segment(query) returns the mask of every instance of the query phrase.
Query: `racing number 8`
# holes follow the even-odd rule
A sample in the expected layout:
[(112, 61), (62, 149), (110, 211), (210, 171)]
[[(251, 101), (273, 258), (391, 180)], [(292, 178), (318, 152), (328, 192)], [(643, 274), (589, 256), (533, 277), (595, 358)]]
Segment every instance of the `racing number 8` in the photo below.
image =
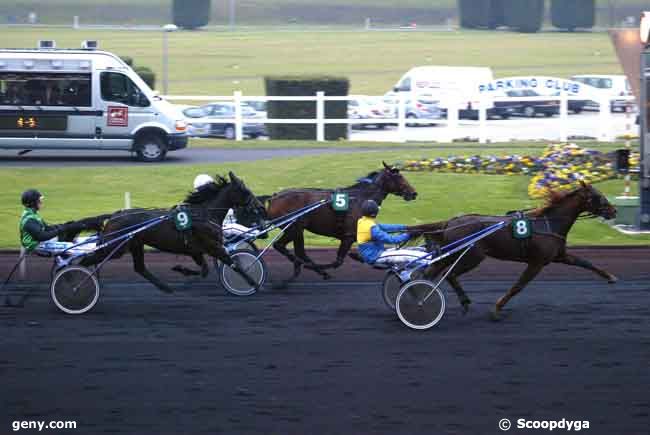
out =
[(531, 229), (529, 220), (525, 219), (520, 219), (512, 221), (513, 231), (513, 236), (518, 239), (523, 239), (531, 237)]
[(523, 236), (527, 235), (528, 231), (527, 221), (520, 220), (516, 222), (516, 231), (519, 235)]

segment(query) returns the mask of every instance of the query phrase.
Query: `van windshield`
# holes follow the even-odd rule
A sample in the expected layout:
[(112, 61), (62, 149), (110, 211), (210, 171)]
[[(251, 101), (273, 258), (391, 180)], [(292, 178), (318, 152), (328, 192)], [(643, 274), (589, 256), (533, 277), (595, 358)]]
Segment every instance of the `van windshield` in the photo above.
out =
[(64, 106), (91, 107), (91, 75), (76, 73), (47, 73), (25, 72), (1, 72), (0, 77), (0, 105), (51, 106)]

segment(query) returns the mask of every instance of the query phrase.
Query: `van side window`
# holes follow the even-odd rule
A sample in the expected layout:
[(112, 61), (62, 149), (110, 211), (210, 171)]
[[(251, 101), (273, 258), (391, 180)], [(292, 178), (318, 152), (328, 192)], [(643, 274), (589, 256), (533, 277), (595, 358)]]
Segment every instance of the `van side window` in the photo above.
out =
[(4, 72), (0, 76), (0, 105), (51, 106), (64, 106), (91, 107), (91, 74), (61, 73)]
[(133, 107), (148, 107), (150, 103), (146, 96), (142, 92), (126, 75), (115, 72), (102, 72), (100, 78), (101, 96), (104, 101), (121, 103)]

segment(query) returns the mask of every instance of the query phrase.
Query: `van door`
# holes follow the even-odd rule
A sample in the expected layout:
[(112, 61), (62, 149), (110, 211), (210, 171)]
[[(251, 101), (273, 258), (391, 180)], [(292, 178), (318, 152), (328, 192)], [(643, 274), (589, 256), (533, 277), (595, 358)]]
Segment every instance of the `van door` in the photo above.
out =
[(140, 125), (151, 120), (155, 117), (155, 112), (149, 100), (133, 81), (125, 73), (112, 71), (101, 71), (100, 76), (100, 102), (102, 114), (97, 123), (97, 132), (101, 139), (103, 148), (128, 150), (132, 149), (133, 141), (132, 132)]

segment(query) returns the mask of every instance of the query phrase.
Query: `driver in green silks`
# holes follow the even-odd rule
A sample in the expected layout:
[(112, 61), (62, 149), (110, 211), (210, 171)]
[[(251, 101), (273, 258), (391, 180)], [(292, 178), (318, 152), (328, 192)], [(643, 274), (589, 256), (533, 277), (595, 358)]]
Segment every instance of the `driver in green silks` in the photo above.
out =
[(30, 253), (37, 249), (42, 242), (48, 241), (58, 236), (65, 231), (72, 231), (85, 229), (83, 225), (75, 223), (70, 223), (62, 225), (48, 225), (39, 214), (39, 211), (42, 207), (42, 201), (44, 197), (38, 190), (32, 189), (22, 192), (21, 201), (25, 208), (21, 217), (19, 225), (21, 245)]

